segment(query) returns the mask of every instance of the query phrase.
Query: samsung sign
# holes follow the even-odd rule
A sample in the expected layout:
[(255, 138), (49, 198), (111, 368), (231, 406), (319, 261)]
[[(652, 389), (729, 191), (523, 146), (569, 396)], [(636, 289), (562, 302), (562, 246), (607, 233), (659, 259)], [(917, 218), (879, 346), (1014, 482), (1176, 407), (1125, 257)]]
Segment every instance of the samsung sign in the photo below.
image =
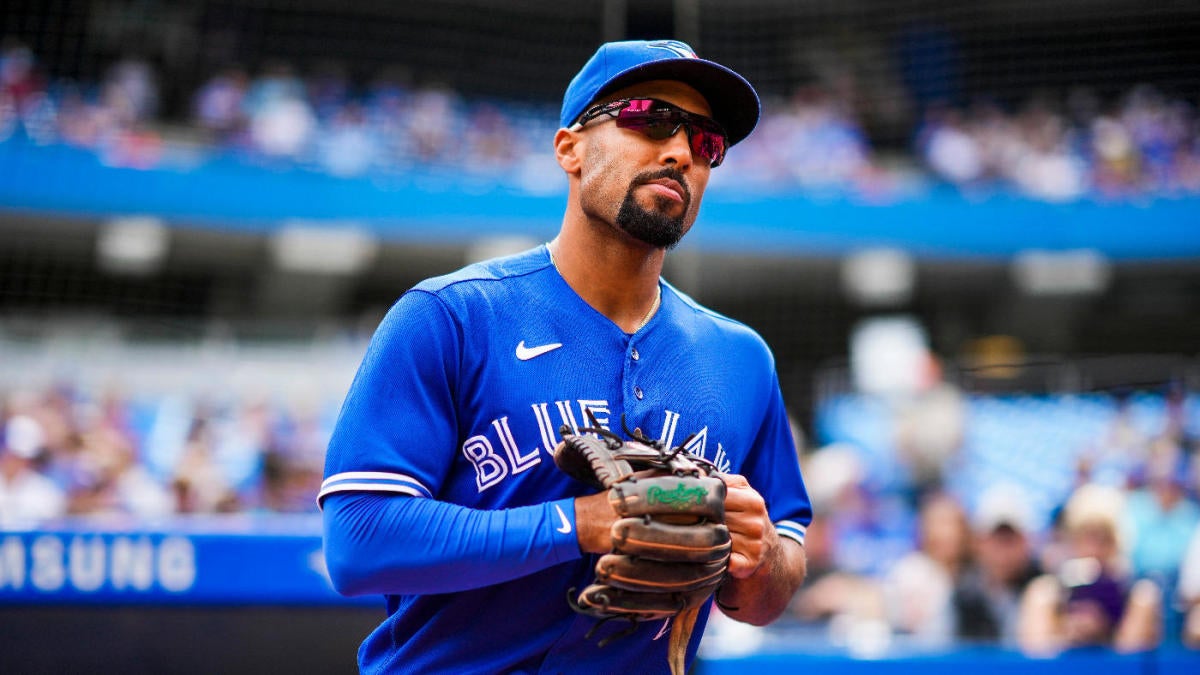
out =
[(88, 523), (39, 531), (0, 532), (0, 604), (181, 604), (263, 605), (380, 604), (380, 597), (347, 599), (332, 590), (324, 564), (319, 519), (308, 525), (307, 521), (261, 519), (224, 521), (186, 521), (156, 530), (97, 530)]
[(179, 536), (167, 536), (154, 540), (147, 536), (103, 536), (40, 534), (32, 536), (9, 535), (0, 540), (0, 591), (58, 593), (67, 590), (83, 593), (112, 592), (145, 593), (183, 593), (192, 588), (197, 576), (195, 547), (189, 539)]

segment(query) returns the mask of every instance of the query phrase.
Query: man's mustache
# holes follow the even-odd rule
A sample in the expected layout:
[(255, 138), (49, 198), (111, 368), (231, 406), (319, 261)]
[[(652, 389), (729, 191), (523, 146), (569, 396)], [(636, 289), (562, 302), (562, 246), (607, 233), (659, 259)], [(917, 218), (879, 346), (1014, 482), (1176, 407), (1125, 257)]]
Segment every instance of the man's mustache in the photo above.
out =
[(684, 193), (685, 201), (690, 204), (691, 194), (690, 188), (683, 174), (677, 169), (669, 167), (660, 170), (638, 174), (632, 181), (632, 185), (636, 186), (653, 182), (653, 181), (665, 178), (673, 180), (680, 185)]

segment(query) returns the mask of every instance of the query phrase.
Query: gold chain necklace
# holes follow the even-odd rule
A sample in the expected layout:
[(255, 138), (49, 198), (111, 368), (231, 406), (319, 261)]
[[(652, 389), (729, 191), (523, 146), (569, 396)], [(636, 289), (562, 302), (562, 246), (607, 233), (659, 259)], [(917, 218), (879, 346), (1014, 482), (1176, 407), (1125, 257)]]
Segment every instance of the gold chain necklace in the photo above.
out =
[(644, 317), (641, 320), (634, 331), (635, 333), (643, 328), (649, 321), (660, 306), (661, 298), (661, 286), (656, 286), (656, 294), (655, 299), (651, 307)]
[[(644, 315), (635, 328), (633, 332), (635, 333), (642, 329), (649, 321), (660, 307), (661, 301), (661, 286), (656, 284), (656, 296), (648, 312)], [(561, 270), (558, 267), (551, 247), (547, 245), (547, 252), (553, 267), (562, 276)]]

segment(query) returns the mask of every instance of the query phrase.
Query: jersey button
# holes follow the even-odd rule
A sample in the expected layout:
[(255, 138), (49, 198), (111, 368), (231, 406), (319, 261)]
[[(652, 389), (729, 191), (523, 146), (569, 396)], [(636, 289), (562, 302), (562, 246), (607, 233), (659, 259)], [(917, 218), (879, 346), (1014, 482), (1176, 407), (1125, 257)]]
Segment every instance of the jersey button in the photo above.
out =
[(634, 394), (637, 399), (642, 400), (644, 396), (643, 390), (639, 387), (635, 386), (634, 389)]
[(639, 360), (640, 356), (639, 352), (636, 348), (632, 348), (631, 351), (631, 358), (635, 361)]

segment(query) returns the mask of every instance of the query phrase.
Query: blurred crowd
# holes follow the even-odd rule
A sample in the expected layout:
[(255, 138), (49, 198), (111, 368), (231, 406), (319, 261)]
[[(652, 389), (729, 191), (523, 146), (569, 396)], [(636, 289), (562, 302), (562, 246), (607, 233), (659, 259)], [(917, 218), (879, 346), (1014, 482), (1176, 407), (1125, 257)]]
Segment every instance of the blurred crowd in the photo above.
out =
[[(975, 494), (965, 493), (959, 478), (984, 457), (968, 458), (962, 440), (986, 422), (973, 418), (952, 390), (922, 391), (923, 401), (895, 401), (896, 466), (883, 465), (887, 483), (874, 478), (881, 460), (838, 438), (800, 456), (817, 516), (807, 534), (808, 580), (795, 598), (785, 623), (859, 656), (877, 656), (900, 645), (931, 650), (974, 642), (1006, 645), (1040, 656), (1099, 645), (1133, 653), (1167, 643), (1200, 647), (1200, 472), (1194, 424), (1185, 417), (1200, 401), (1173, 392), (1166, 396), (1161, 424), (1119, 403), (1107, 417), (1102, 432), (1082, 447), (1058, 452), (1073, 457), (1073, 475), (1064, 480), (1051, 469), (1059, 457), (1026, 457), (1051, 477), (1041, 487), (1007, 471), (985, 481)], [(43, 390), (6, 392), (0, 413), (0, 530), (29, 528), (74, 515), (145, 523), (186, 514), (255, 513), (313, 513), (336, 404), (285, 403), (264, 398), (141, 397), (111, 390), (94, 394), (65, 384)], [(1044, 513), (1037, 492), (1049, 486), (1062, 498)]]
[(0, 529), (19, 529), (70, 516), (83, 515), (149, 521), (180, 514), (206, 514), (261, 511), (271, 513), (316, 512), (315, 496), (320, 480), (330, 424), (327, 411), (303, 404), (279, 405), (266, 400), (206, 402), (186, 397), (139, 398), (108, 392), (97, 395), (66, 385), (45, 390), (9, 392), (0, 405)]
[[(986, 456), (968, 457), (966, 437), (979, 439), (980, 407), (968, 408), (963, 400), (941, 399), (936, 416), (923, 414), (922, 423), (938, 420), (960, 435), (956, 444), (939, 434), (925, 438), (911, 436), (913, 400), (887, 403), (898, 411), (892, 427), (899, 463), (892, 473), (901, 477), (885, 486), (872, 476), (869, 455), (853, 443), (835, 441), (803, 457), (805, 475), (818, 515), (806, 537), (810, 577), (792, 604), (791, 619), (857, 654), (875, 656), (899, 643), (934, 649), (966, 643), (997, 643), (1043, 657), (1097, 646), (1135, 653), (1171, 643), (1200, 649), (1200, 445), (1188, 413), (1197, 403), (1176, 387), (1152, 400), (1164, 414), (1137, 418), (1124, 396), (1117, 396), (1100, 433), (1077, 448), (1058, 447), (1055, 456), (1026, 457), (1035, 472), (1028, 482), (1009, 472), (998, 472), (985, 484), (965, 489), (962, 477)], [(1053, 467), (1062, 455), (1073, 457), (1073, 476), (1058, 478)], [(1045, 510), (1038, 507), (1046, 489), (1063, 496)], [(1041, 416), (1055, 417), (1054, 403), (1038, 400)], [(1000, 453), (1019, 454), (1023, 448), (1006, 446)], [(1035, 426), (1013, 433), (1042, 433)]]
[[(267, 166), (298, 166), (341, 177), (398, 175), (415, 169), (449, 171), (534, 192), (552, 190), (557, 175), (549, 141), (557, 125), (556, 104), (469, 99), (444, 86), (414, 85), (409, 75), (397, 69), (384, 71), (364, 86), (354, 84), (343, 66), (327, 62), (302, 75), (286, 62), (269, 63), (254, 73), (234, 66), (213, 74), (194, 92), (186, 120), (163, 120), (158, 75), (149, 63), (129, 57), (112, 64), (98, 83), (48, 79), (27, 47), (9, 42), (0, 52), (0, 141), (19, 133), (38, 144), (62, 143), (95, 151), (109, 164), (134, 167), (189, 166), (223, 156)], [(761, 128), (731, 155), (723, 183), (758, 192), (798, 192), (884, 198), (944, 184), (971, 195), (999, 191), (1052, 201), (1067, 201), (1085, 196), (1112, 199), (1200, 193), (1200, 120), (1193, 102), (1170, 98), (1148, 86), (1140, 86), (1109, 102), (1082, 88), (1061, 101), (1039, 95), (1014, 111), (992, 102), (962, 107), (931, 105), (914, 135), (913, 148), (897, 157), (874, 148), (850, 94), (838, 94), (838, 88), (810, 85), (785, 98), (766, 100)]]
[(983, 103), (964, 109), (937, 107), (929, 110), (918, 135), (918, 148), (925, 165), (939, 178), (967, 192), (1008, 186), (1025, 195), (1048, 201), (1070, 201), (1086, 195), (1106, 199), (1125, 199), (1147, 195), (1176, 196), (1200, 193), (1200, 120), (1192, 103), (1168, 98), (1150, 86), (1138, 86), (1125, 93), (1112, 105), (1105, 106), (1094, 93), (1080, 88), (1061, 101), (1037, 96), (1014, 114), (992, 103)]
[(159, 84), (155, 70), (147, 62), (130, 58), (113, 63), (99, 83), (49, 80), (40, 73), (34, 55), (24, 46), (10, 45), (0, 53), (0, 141), (20, 132), (37, 144), (60, 143), (96, 151), (107, 164), (132, 167), (190, 166), (222, 157), (274, 168), (301, 167), (340, 177), (395, 175), (417, 167), (434, 170), (447, 169), (497, 180), (515, 177), (534, 191), (537, 177), (523, 178), (522, 170), (550, 153), (548, 141), (556, 126), (553, 110), (545, 105), (465, 99), (451, 89), (436, 85), (413, 87), (404, 71), (393, 69), (381, 73), (363, 88), (354, 89), (343, 67), (327, 63), (303, 78), (286, 62), (270, 62), (254, 75), (234, 66), (213, 74), (193, 93), (188, 119), (166, 122), (160, 112)]

